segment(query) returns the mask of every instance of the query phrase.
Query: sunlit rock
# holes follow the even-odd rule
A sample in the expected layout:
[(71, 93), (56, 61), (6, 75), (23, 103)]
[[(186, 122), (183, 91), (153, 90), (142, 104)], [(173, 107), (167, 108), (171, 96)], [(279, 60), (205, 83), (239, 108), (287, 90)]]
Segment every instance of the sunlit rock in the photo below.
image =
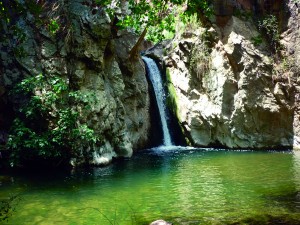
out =
[[(204, 146), (214, 145), (235, 148), (292, 148), (294, 141), (293, 120), (293, 91), (289, 85), (283, 82), (274, 83), (272, 77), (272, 66), (266, 44), (262, 43), (259, 47), (253, 45), (251, 40), (259, 34), (252, 22), (232, 17), (225, 26), (221, 28), (217, 27), (211, 28), (214, 38), (203, 39), (204, 31), (200, 32), (200, 36), (195, 33), (187, 38), (183, 35), (181, 38), (175, 39), (173, 44), (176, 48), (168, 48), (170, 57), (165, 57), (166, 64), (170, 73), (172, 82), (176, 90), (177, 98), (177, 105), (179, 109), (178, 117), (186, 136), (193, 145)], [(194, 43), (187, 48), (183, 51), (181, 47), (185, 43), (190, 43)], [(189, 59), (187, 63), (183, 63), (186, 56)], [(208, 47), (205, 42), (212, 46)]]
[[(1, 97), (14, 111), (18, 108), (17, 96), (8, 100), (8, 93), (23, 77), (35, 76), (42, 73), (47, 77), (58, 76), (66, 80), (71, 89), (84, 97), (85, 104), (75, 104), (71, 106), (79, 113), (81, 119), (75, 122), (79, 125), (84, 124), (94, 131), (95, 135), (98, 139), (97, 143), (93, 143), (87, 148), (78, 147), (76, 155), (70, 160), (70, 164), (74, 166), (84, 163), (88, 163), (96, 165), (101, 165), (109, 163), (113, 157), (131, 157), (133, 150), (145, 147), (148, 143), (150, 123), (148, 85), (142, 60), (139, 59), (128, 61), (129, 52), (138, 39), (137, 35), (125, 29), (116, 34), (111, 31), (116, 28), (111, 22), (109, 15), (101, 8), (88, 4), (82, 0), (69, 2), (67, 7), (63, 9), (67, 16), (63, 24), (59, 24), (59, 31), (52, 33), (48, 32), (48, 25), (37, 27), (34, 19), (28, 21), (21, 16), (16, 18), (16, 24), (20, 24), (20, 29), (25, 32), (26, 38), (18, 44), (24, 51), (23, 55), (12, 54), (7, 51), (9, 43), (5, 38), (0, 40), (0, 48), (1, 72), (0, 83)], [(5, 109), (0, 106), (0, 116), (6, 115)], [(4, 131), (0, 125), (0, 132), (6, 132), (8, 128)], [(54, 106), (53, 109), (65, 106)], [(56, 114), (49, 111), (50, 116)], [(53, 4), (50, 0), (47, 4)], [(56, 7), (62, 7), (58, 3)]]

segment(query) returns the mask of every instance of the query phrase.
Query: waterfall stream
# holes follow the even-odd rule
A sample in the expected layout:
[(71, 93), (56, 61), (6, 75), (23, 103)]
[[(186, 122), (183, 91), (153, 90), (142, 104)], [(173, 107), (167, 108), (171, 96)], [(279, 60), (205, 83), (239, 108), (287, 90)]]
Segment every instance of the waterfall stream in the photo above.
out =
[(167, 120), (168, 120), (165, 103), (165, 99), (166, 95), (165, 91), (163, 87), (163, 81), (162, 83), (161, 73), (156, 63), (153, 59), (146, 57), (142, 57), (147, 69), (148, 76), (152, 84), (155, 93), (156, 101), (158, 106), (160, 118), (162, 124), (163, 138), (163, 145), (166, 146), (172, 146), (172, 142), (170, 132), (168, 126)]

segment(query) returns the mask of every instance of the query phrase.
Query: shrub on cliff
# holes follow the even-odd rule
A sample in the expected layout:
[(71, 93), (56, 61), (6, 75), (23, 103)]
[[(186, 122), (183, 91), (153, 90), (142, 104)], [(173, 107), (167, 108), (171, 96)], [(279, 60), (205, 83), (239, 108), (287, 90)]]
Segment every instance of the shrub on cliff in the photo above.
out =
[(70, 90), (67, 81), (59, 77), (46, 77), (40, 74), (38, 76), (26, 78), (16, 86), (14, 93), (22, 99), (27, 99), (21, 103), (15, 119), (12, 126), (8, 141), (8, 148), (11, 152), (12, 164), (17, 164), (34, 159), (67, 159), (73, 156), (80, 156), (85, 153), (89, 146), (97, 142), (98, 138), (95, 134), (93, 129), (89, 128), (87, 124), (80, 124), (80, 119), (83, 107), (90, 107), (89, 103), (91, 98), (93, 98), (92, 94), (86, 95), (78, 91), (74, 91)]

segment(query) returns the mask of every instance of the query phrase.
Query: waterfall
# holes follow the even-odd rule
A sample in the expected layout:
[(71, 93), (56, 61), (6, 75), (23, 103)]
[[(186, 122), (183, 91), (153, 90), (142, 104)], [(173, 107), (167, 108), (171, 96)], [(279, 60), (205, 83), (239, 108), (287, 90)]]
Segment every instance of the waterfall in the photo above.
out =
[(165, 99), (166, 95), (165, 91), (163, 87), (163, 81), (162, 83), (161, 73), (156, 63), (153, 59), (145, 57), (142, 57), (147, 69), (148, 76), (152, 84), (154, 90), (157, 103), (159, 111), (159, 113), (162, 125), (163, 135), (163, 145), (166, 146), (172, 146), (172, 142), (167, 122), (167, 115), (165, 103)]

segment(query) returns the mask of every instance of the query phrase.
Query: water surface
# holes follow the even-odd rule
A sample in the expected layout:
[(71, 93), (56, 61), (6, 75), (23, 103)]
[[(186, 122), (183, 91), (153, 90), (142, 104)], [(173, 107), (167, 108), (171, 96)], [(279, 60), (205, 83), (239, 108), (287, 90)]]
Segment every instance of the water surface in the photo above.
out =
[(300, 224), (300, 152), (291, 153), (275, 152), (252, 152), (214, 151), (176, 148), (174, 149), (154, 149), (139, 152), (130, 159), (118, 161), (108, 167), (69, 171), (49, 171), (21, 172), (10, 174), (0, 174), (0, 199), (13, 195), (19, 195), (20, 199), (15, 207), (15, 211), (5, 224), (69, 224), (94, 224), (105, 225), (116, 224), (123, 225), (146, 224), (161, 217), (176, 224)]

